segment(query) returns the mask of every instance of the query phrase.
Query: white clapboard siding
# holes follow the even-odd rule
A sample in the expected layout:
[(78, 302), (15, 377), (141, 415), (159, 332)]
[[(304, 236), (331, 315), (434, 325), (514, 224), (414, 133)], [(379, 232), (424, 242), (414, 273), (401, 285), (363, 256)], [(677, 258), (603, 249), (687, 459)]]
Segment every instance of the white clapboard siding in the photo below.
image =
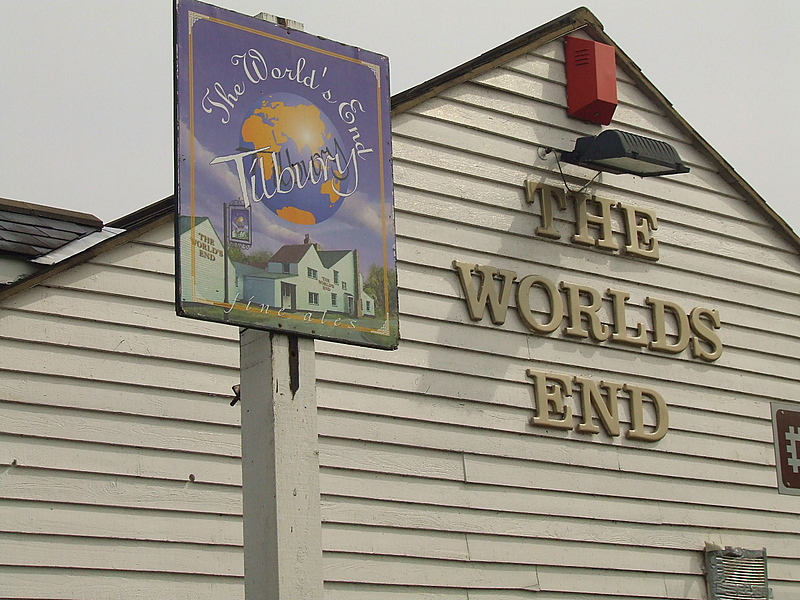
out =
[(27, 567), (21, 568), (0, 566), (0, 595), (9, 598), (41, 599), (60, 598), (122, 598), (134, 600), (151, 600), (155, 598), (168, 598), (178, 600), (193, 600), (199, 598), (223, 598), (235, 600), (244, 598), (243, 578), (230, 576), (205, 576), (201, 577), (183, 574), (156, 574), (144, 572), (125, 572), (100, 570)]
[[(565, 514), (564, 507), (559, 506), (549, 514), (545, 511), (537, 512), (537, 502), (532, 498), (525, 513), (491, 509), (477, 509), (470, 506), (448, 506), (448, 497), (429, 504), (414, 502), (399, 503), (344, 497), (323, 497), (322, 515), (327, 524), (331, 523), (442, 532), (463, 532), (468, 536), (476, 534), (501, 538), (514, 537), (527, 539), (532, 546), (539, 540), (548, 540), (597, 543), (597, 552), (630, 546), (639, 548), (643, 553), (651, 549), (671, 549), (684, 552), (687, 560), (695, 560), (706, 542), (718, 544), (726, 541), (733, 546), (752, 547), (760, 541), (764, 544), (774, 546), (773, 556), (786, 559), (796, 556), (799, 545), (795, 536), (783, 532), (755, 531), (721, 527), (681, 526), (667, 522), (651, 523), (637, 523), (633, 517), (617, 520), (607, 520), (598, 515)], [(568, 508), (575, 508), (575, 502), (568, 502), (575, 494), (562, 493)], [(428, 482), (418, 485), (411, 479), (412, 491), (430, 487)], [(501, 492), (507, 488), (498, 488), (494, 499), (502, 498)], [(591, 501), (587, 497), (583, 507), (592, 507)]]
[[(625, 598), (706, 598), (702, 551), (707, 544), (767, 549), (775, 600), (791, 600), (800, 582), (800, 526), (796, 498), (777, 494), (770, 402), (800, 400), (800, 257), (775, 226), (718, 173), (716, 162), (622, 68), (618, 69), (620, 103), (611, 126), (672, 143), (693, 171), (668, 179), (601, 175), (589, 192), (656, 212), (661, 259), (653, 262), (573, 245), (575, 208), (554, 212), (561, 240), (535, 238), (540, 208), (525, 201), (525, 180), (563, 186), (553, 155), (539, 157), (540, 148), (571, 149), (577, 136), (597, 134), (598, 127), (567, 118), (563, 45), (559, 39), (449, 89), (393, 118), (393, 139), (401, 347), (392, 352), (321, 342), (315, 343), (325, 600), (606, 600)], [(2, 301), (0, 314), (0, 598), (243, 598), (239, 408), (228, 405), (238, 376), (238, 331), (235, 327), (177, 318), (174, 312), (174, 229), (168, 223)], [(513, 297), (504, 325), (471, 320), (452, 260), (501, 268), (631, 294), (627, 316), (650, 325), (647, 296), (720, 310), (723, 352), (713, 363), (631, 347), (529, 332), (517, 314)], [(669, 406), (670, 430), (657, 444), (628, 439), (630, 408), (619, 401), (620, 437), (541, 429), (530, 424), (535, 400), (527, 369), (640, 385), (659, 391)], [(570, 187), (580, 188), (594, 173), (568, 164), (563, 172)], [(615, 239), (624, 244), (624, 222), (614, 214)], [(613, 320), (607, 305), (599, 313), (606, 324)], [(645, 424), (654, 425), (654, 413), (646, 407)], [(582, 409), (569, 397), (577, 419)]]
[[(469, 173), (463, 173), (453, 170), (447, 171), (414, 161), (413, 157), (409, 156), (394, 165), (396, 204), (401, 209), (407, 208), (405, 202), (414, 202), (415, 197), (401, 193), (409, 187), (417, 192), (427, 191), (443, 197), (447, 202), (467, 197), (472, 204), (498, 209), (502, 207), (520, 215), (539, 214), (538, 205), (531, 206), (525, 201), (523, 181), (488, 181)], [(692, 210), (688, 211), (682, 206), (665, 203), (662, 199), (633, 194), (610, 187), (604, 194), (609, 198), (656, 210), (661, 230), (669, 229), (664, 224), (673, 223), (696, 229), (706, 230), (735, 239), (750, 240), (783, 251), (781, 239), (774, 230), (768, 227), (754, 227), (747, 221), (737, 218), (711, 214), (707, 211)], [(565, 211), (555, 211), (554, 219), (565, 240), (574, 230), (574, 212), (572, 202)], [(557, 185), (562, 183), (543, 171), (534, 180)], [(614, 217), (615, 230), (619, 232), (620, 222)], [(700, 198), (710, 194), (704, 192), (696, 192)]]
[[(776, 562), (775, 597), (781, 599), (800, 569), (800, 529), (795, 498), (777, 494), (770, 402), (796, 399), (800, 386), (800, 260), (797, 252), (759, 210), (718, 174), (717, 164), (620, 69), (620, 103), (611, 126), (672, 143), (693, 172), (670, 179), (601, 175), (590, 193), (656, 211), (661, 259), (654, 263), (572, 244), (574, 207), (554, 214), (561, 240), (535, 238), (540, 208), (526, 203), (523, 184), (527, 178), (562, 187), (553, 156), (541, 159), (539, 148), (571, 149), (577, 136), (596, 134), (597, 127), (567, 118), (562, 42), (554, 42), (437, 95), (393, 118), (394, 167), (402, 344), (392, 354), (320, 342), (316, 344), (326, 585), (329, 598), (520, 598), (600, 600), (615, 597), (705, 598), (702, 551), (707, 543), (766, 549)], [(719, 310), (723, 355), (713, 363), (626, 346), (531, 333), (517, 315), (513, 298), (504, 324), (470, 320), (453, 259), (590, 286), (602, 293), (609, 287), (630, 292), (629, 323), (650, 323), (647, 296), (674, 301), (688, 312), (697, 305)], [(669, 405), (670, 431), (655, 445), (624, 438), (629, 408), (620, 402), (621, 437), (544, 430), (530, 425), (534, 399), (526, 368), (641, 385), (660, 391)], [(594, 174), (579, 167), (564, 165), (567, 182), (577, 189)], [(624, 244), (624, 222), (613, 216), (617, 239)], [(611, 324), (610, 306), (603, 307), (601, 318)]]
[[(769, 512), (760, 514), (740, 508), (718, 508), (711, 512), (707, 507), (680, 503), (666, 503), (654, 500), (578, 494), (546, 489), (537, 490), (534, 498), (524, 489), (475, 484), (448, 480), (432, 481), (425, 479), (415, 479), (399, 475), (373, 473), (368, 476), (346, 470), (322, 468), (321, 475), (329, 501), (360, 504), (357, 499), (397, 502), (398, 506), (413, 505), (424, 511), (424, 506), (445, 506), (461, 511), (468, 509), (491, 511), (511, 517), (515, 515), (534, 515), (541, 524), (543, 534), (558, 540), (557, 528), (547, 522), (554, 519), (556, 524), (582, 521), (590, 525), (607, 521), (606, 526), (623, 527), (625, 523), (643, 525), (645, 532), (657, 525), (667, 532), (694, 531), (696, 536), (709, 535), (719, 536), (719, 530), (738, 531), (737, 535), (755, 538), (766, 533), (779, 537), (781, 533), (800, 534), (800, 528), (795, 515)], [(617, 537), (618, 542), (637, 543), (627, 537)], [(535, 530), (521, 529), (531, 536)], [(747, 516), (746, 530), (742, 525)], [(343, 518), (342, 522), (353, 522)]]
[(214, 519), (208, 519), (205, 515), (184, 511), (156, 511), (130, 507), (120, 508), (105, 506), (76, 506), (66, 503), (34, 502), (6, 500), (0, 503), (0, 530), (43, 535), (66, 536), (85, 536), (87, 515), (91, 521), (91, 536), (102, 538), (118, 537), (126, 540), (177, 542), (212, 545), (217, 544), (232, 546), (242, 545), (242, 529), (239, 515), (216, 515)]
[(238, 383), (238, 333), (235, 328), (178, 318), (175, 314), (173, 228), (169, 223), (6, 299), (0, 306), (0, 527), (0, 596), (12, 598), (243, 598), (239, 408), (230, 406), (232, 384)]
[[(603, 293), (610, 286), (631, 293), (631, 305), (643, 306), (645, 297), (652, 296), (671, 299), (688, 310), (697, 305), (719, 309), (722, 322), (788, 335), (793, 339), (800, 338), (800, 325), (791, 312), (794, 303), (791, 293), (772, 292), (763, 288), (752, 288), (751, 298), (772, 303), (772, 309), (760, 307), (757, 315), (752, 315), (752, 305), (744, 304), (739, 297), (733, 296), (734, 288), (732, 283), (720, 282), (721, 290), (730, 289), (729, 297), (709, 296), (696, 293), (689, 285), (680, 284), (683, 290), (662, 285), (658, 277), (645, 265), (637, 263), (628, 264), (620, 258), (615, 258), (613, 264), (619, 268), (603, 277), (603, 268), (609, 269), (610, 257), (590, 253), (584, 259), (585, 268), (581, 271), (579, 257), (574, 249), (566, 249), (556, 256), (551, 249), (545, 246), (538, 252), (526, 256), (523, 251), (526, 239), (519, 237), (500, 239), (489, 232), (463, 227), (475, 241), (476, 249), (458, 250), (455, 243), (447, 246), (426, 240), (398, 240), (398, 249), (409, 248), (407, 261), (411, 267), (402, 282), (412, 288), (456, 297), (463, 296), (456, 271), (452, 267), (452, 261), (456, 258), (469, 264), (481, 264), (499, 268), (498, 262), (502, 260), (502, 267), (514, 271), (520, 278), (529, 274), (543, 275), (554, 282), (564, 281), (584, 283)], [(433, 233), (442, 233), (442, 228), (430, 226), (432, 222), (412, 218), (414, 235), (419, 236), (427, 230)], [(417, 277), (432, 286), (427, 290), (414, 284)], [(667, 267), (665, 277), (679, 283), (683, 279), (673, 275)], [(689, 280), (703, 280), (701, 275), (690, 272), (685, 277)], [(504, 248), (510, 250), (510, 256), (501, 256)], [(547, 259), (565, 264), (547, 265)], [(627, 279), (620, 274), (626, 273), (636, 279)], [(707, 282), (708, 289), (714, 294), (714, 288)], [(439, 272), (433, 276), (432, 268), (438, 268)]]

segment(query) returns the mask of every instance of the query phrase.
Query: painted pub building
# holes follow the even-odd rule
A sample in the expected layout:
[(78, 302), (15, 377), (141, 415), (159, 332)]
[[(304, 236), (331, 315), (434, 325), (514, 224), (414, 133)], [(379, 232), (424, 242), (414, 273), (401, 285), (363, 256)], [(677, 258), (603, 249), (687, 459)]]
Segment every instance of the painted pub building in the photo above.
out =
[[(329, 600), (797, 599), (800, 587), (800, 238), (674, 109), (586, 9), (578, 9), (393, 98), (393, 161), (401, 339), (398, 351), (384, 351), (320, 341), (315, 342), (324, 597)], [(0, 598), (243, 598), (240, 404), (230, 406), (240, 369), (237, 328), (175, 317), (173, 200), (168, 198), (104, 226), (89, 215), (15, 202), (0, 204)], [(291, 274), (298, 282), (294, 303), (346, 303), (336, 261), (300, 239), (261, 274), (241, 269), (237, 281), (254, 289)], [(328, 270), (329, 289), (310, 288), (312, 259)]]

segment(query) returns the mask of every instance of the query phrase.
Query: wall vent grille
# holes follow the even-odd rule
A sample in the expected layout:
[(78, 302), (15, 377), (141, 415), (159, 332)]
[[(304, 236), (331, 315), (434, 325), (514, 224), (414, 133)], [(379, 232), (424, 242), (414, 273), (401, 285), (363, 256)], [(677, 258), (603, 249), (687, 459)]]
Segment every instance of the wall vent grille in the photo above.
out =
[(723, 550), (706, 550), (707, 579), (709, 600), (769, 600), (770, 596), (768, 584), (766, 550), (746, 550), (739, 548), (727, 547)]

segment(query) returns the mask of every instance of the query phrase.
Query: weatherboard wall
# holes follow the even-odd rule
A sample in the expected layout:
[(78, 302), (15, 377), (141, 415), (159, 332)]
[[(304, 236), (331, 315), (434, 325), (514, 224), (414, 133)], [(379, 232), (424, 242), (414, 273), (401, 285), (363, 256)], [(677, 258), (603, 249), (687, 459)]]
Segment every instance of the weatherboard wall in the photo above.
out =
[(0, 598), (243, 598), (239, 408), (230, 406), (231, 385), (238, 382), (238, 333), (235, 328), (177, 318), (174, 307), (174, 255), (172, 222), (2, 301), (0, 312)]
[[(540, 223), (537, 206), (526, 203), (523, 183), (527, 178), (563, 188), (553, 157), (540, 158), (540, 147), (571, 149), (577, 136), (596, 134), (600, 128), (567, 118), (562, 43), (558, 40), (451, 89), (393, 118), (393, 147), (402, 344), (397, 352), (381, 353), (318, 342), (317, 366), (326, 588), (331, 599), (662, 598), (706, 598), (702, 553), (706, 544), (768, 550), (770, 583), (776, 599), (790, 599), (800, 584), (800, 500), (777, 493), (769, 402), (800, 400), (800, 257), (767, 220), (718, 175), (713, 165), (619, 68), (619, 106), (611, 126), (672, 143), (692, 170), (688, 175), (648, 179), (602, 174), (590, 192), (657, 212), (660, 260), (653, 262), (570, 244), (575, 212), (555, 212), (562, 240), (545, 240), (533, 234)], [(724, 351), (716, 363), (693, 359), (688, 350), (676, 355), (529, 331), (511, 306), (505, 324), (470, 320), (453, 259), (590, 286), (602, 292), (610, 287), (631, 293), (629, 319), (647, 321), (645, 297), (654, 296), (676, 302), (688, 311), (699, 305), (719, 310)], [(532, 427), (533, 391), (527, 368), (633, 384), (657, 390), (669, 405), (670, 428), (658, 443)], [(566, 180), (577, 189), (595, 173), (565, 165)], [(622, 431), (629, 416), (621, 402)]]
[[(448, 90), (394, 118), (394, 167), (402, 346), (392, 353), (317, 341), (317, 363), (325, 591), (329, 600), (705, 598), (702, 553), (705, 543), (768, 549), (770, 582), (776, 600), (789, 599), (800, 582), (799, 499), (777, 494), (769, 403), (800, 399), (800, 260), (796, 251), (716, 173), (712, 165), (620, 69), (616, 127), (671, 142), (693, 169), (689, 175), (649, 180), (603, 175), (591, 191), (657, 212), (660, 261), (646, 261), (569, 244), (574, 212), (556, 212), (561, 241), (537, 238), (538, 208), (525, 201), (525, 178), (563, 186), (551, 157), (539, 158), (539, 147), (571, 148), (576, 136), (596, 133), (599, 129), (567, 118), (562, 47), (559, 40)], [(238, 382), (237, 329), (174, 317), (173, 224), (166, 224), (2, 302), (0, 310), (0, 596), (16, 598), (242, 598), (239, 407), (230, 408), (230, 386)], [(688, 309), (701, 304), (720, 311), (723, 355), (713, 363), (610, 344), (531, 334), (511, 307), (504, 325), (470, 319), (452, 260), (631, 293), (631, 317), (646, 320), (644, 297), (666, 298)], [(657, 444), (532, 427), (533, 394), (527, 368), (629, 383), (657, 389), (669, 405), (670, 430)], [(565, 165), (569, 185), (580, 187), (593, 173)], [(623, 432), (630, 416), (622, 403)]]

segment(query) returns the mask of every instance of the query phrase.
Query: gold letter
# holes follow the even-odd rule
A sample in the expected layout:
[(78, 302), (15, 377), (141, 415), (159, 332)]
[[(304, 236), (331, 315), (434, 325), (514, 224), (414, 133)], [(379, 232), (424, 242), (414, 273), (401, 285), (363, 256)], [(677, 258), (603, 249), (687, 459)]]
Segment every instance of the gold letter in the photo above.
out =
[[(532, 330), (540, 334), (547, 334), (556, 330), (563, 319), (563, 302), (556, 285), (544, 277), (533, 275), (525, 276), (518, 284), (517, 293), (517, 309), (525, 324)], [(544, 324), (537, 323), (530, 306), (530, 288), (538, 283), (548, 294), (550, 301), (550, 321)]]
[[(516, 273), (509, 270), (501, 270), (486, 266), (478, 265), (471, 265), (457, 261), (453, 261), (453, 266), (458, 273), (467, 304), (471, 320), (479, 321), (483, 318), (484, 310), (488, 301), (491, 320), (496, 324), (503, 324), (505, 319), (512, 289), (512, 283), (516, 277)], [(479, 289), (476, 295), (473, 283), (472, 276), (473, 271), (478, 273), (482, 277)], [(495, 277), (502, 280), (499, 299), (496, 286), (493, 281)]]
[[(658, 240), (651, 233), (658, 228), (655, 212), (650, 210), (639, 208), (620, 202), (616, 205), (624, 211), (626, 219), (626, 228), (627, 244), (624, 249), (630, 254), (652, 260), (659, 260)], [(642, 219), (637, 219), (641, 215)]]
[[(526, 375), (533, 380), (536, 410), (536, 415), (531, 418), (531, 424), (546, 427), (560, 429), (572, 429), (573, 425), (572, 411), (569, 405), (564, 404), (564, 393), (569, 396), (572, 392), (571, 383), (569, 378), (561, 375), (541, 372), (529, 369)], [(551, 406), (553, 411), (561, 414), (561, 419), (550, 419)]]
[[(698, 358), (710, 362), (717, 360), (721, 356), (722, 350), (722, 344), (720, 339), (714, 331), (701, 320), (701, 316), (707, 318), (715, 329), (721, 328), (721, 322), (719, 314), (716, 309), (709, 309), (701, 307), (695, 307), (690, 314), (690, 318), (691, 328), (698, 337), (692, 337), (691, 342), (691, 350), (693, 357)], [(710, 345), (711, 349), (707, 351), (700, 342), (700, 338)]]
[[(600, 206), (600, 213), (596, 215), (587, 212), (587, 206), (588, 196), (583, 194), (575, 194), (576, 234), (571, 237), (574, 243), (591, 246), (591, 245), (610, 250), (618, 250), (619, 246), (613, 239), (611, 216), (611, 207), (613, 203), (611, 200), (592, 196), (591, 200)], [(589, 222), (598, 227), (600, 236), (597, 240), (588, 235), (588, 226)]]
[[(673, 302), (648, 297), (645, 302), (652, 307), (653, 323), (653, 339), (649, 345), (650, 350), (660, 351), (672, 354), (677, 354), (684, 350), (689, 344), (689, 324), (688, 317), (680, 306)], [(669, 344), (667, 340), (665, 309), (668, 309), (675, 316), (677, 327), (677, 340), (675, 344)]]
[(608, 288), (606, 293), (611, 297), (614, 316), (614, 330), (611, 337), (612, 340), (636, 346), (647, 346), (648, 342), (644, 324), (640, 322), (636, 324), (636, 336), (631, 338), (628, 334), (626, 318), (625, 303), (630, 297), (629, 293)]
[[(564, 333), (571, 336), (585, 338), (591, 334), (592, 338), (601, 342), (607, 340), (611, 334), (611, 328), (601, 322), (598, 313), (603, 304), (599, 292), (591, 287), (568, 283), (562, 281), (559, 286), (567, 291), (568, 320), (569, 325), (564, 328)], [(588, 332), (583, 328), (582, 315), (586, 315), (590, 327)], [(582, 293), (591, 301), (588, 305), (582, 305), (579, 300)]]
[(545, 184), (538, 184), (526, 179), (525, 184), (526, 201), (530, 204), (534, 203), (537, 189), (539, 190), (540, 204), (541, 226), (535, 228), (535, 234), (539, 236), (554, 239), (560, 239), (561, 235), (553, 226), (553, 215), (551, 202), (554, 197), (561, 211), (563, 211), (567, 209), (565, 191)]
[(617, 397), (618, 391), (622, 388), (622, 384), (601, 381), (600, 385), (606, 389), (607, 399), (605, 402), (597, 385), (592, 379), (575, 376), (574, 380), (581, 388), (581, 398), (583, 421), (577, 427), (578, 432), (597, 433), (601, 430), (593, 422), (593, 415), (592, 406), (594, 406), (606, 432), (611, 436), (620, 436)]
[[(655, 391), (632, 385), (624, 384), (624, 390), (630, 394), (631, 412), (631, 429), (625, 433), (628, 439), (637, 439), (650, 442), (657, 442), (666, 435), (669, 424), (669, 419), (667, 405), (663, 398)], [(652, 400), (655, 408), (656, 424), (655, 429), (649, 432), (644, 430), (643, 415), (643, 400), (645, 396)]]

